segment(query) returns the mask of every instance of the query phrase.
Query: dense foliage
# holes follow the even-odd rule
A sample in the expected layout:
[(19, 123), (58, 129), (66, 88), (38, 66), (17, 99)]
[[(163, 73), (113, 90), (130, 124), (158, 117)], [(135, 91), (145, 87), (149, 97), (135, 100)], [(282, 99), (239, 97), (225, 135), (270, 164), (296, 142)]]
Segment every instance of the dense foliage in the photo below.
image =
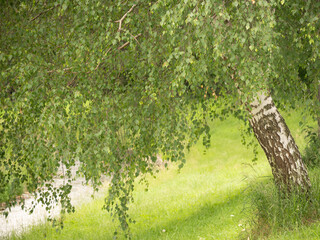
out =
[[(111, 185), (105, 207), (118, 216), (123, 229), (127, 228), (127, 205), (131, 200), (134, 179), (153, 172), (153, 164), (159, 154), (166, 160), (184, 162), (184, 150), (192, 145), (204, 133), (203, 143), (208, 146), (210, 137), (207, 121), (209, 117), (222, 117), (231, 113), (241, 118), (246, 118), (247, 102), (261, 89), (270, 91), (280, 104), (292, 103), (308, 93), (314, 96), (317, 84), (319, 57), (319, 1), (254, 1), (209, 1), (188, 0), (182, 1), (169, 0), (157, 1), (86, 1), (82, 0), (38, 1), (1, 1), (0, 39), (0, 67), (1, 71), (0, 92), (1, 107), (0, 112), (0, 192), (15, 178), (27, 185), (28, 191), (33, 192), (52, 180), (59, 165), (64, 164), (69, 170), (78, 160), (81, 164), (79, 171), (96, 189), (101, 183), (100, 178), (102, 174), (111, 176)], [(71, 186), (67, 183), (50, 196), (44, 190), (39, 196), (39, 201), (47, 202), (52, 197), (61, 197), (64, 207), (72, 211), (67, 195)], [(299, 70), (304, 68), (311, 82), (299, 82)]]

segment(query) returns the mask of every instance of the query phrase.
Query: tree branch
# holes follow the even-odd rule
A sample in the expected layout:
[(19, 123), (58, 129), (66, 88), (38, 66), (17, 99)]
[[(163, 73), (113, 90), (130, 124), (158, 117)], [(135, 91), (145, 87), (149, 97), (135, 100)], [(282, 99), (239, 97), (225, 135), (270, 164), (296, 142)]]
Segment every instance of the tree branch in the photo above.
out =
[(124, 14), (120, 20), (114, 21), (119, 23), (119, 27), (118, 30), (120, 33), (122, 25), (122, 21), (124, 20), (127, 15), (128, 14), (133, 10), (136, 5), (135, 3), (129, 10), (129, 11)]
[[(128, 44), (129, 46), (130, 41), (127, 41), (127, 42), (122, 45), (123, 46), (118, 47), (118, 50), (120, 50), (127, 46)], [(137, 39), (140, 35), (141, 37), (141, 33), (135, 36), (132, 37), (137, 41)]]
[(138, 37), (142, 34), (139, 34), (135, 36), (133, 36), (129, 31), (130, 36), (135, 39), (136, 42), (140, 45), (139, 41), (137, 40), (137, 36)]
[[(72, 69), (72, 67), (67, 67), (69, 68), (65, 68), (60, 71), (68, 71)], [(47, 71), (47, 73), (51, 73), (59, 71), (57, 70), (51, 70)]]
[[(106, 55), (111, 51), (111, 48), (109, 48), (104, 55), (104, 57), (100, 60), (103, 61), (104, 60)], [(96, 68), (93, 70), (97, 70), (99, 67), (101, 63), (100, 61), (99, 64), (97, 64)]]
[[(101, 65), (103, 60), (105, 60), (106, 55), (111, 51), (114, 50), (110, 47), (105, 53), (103, 57), (102, 56), (101, 60), (94, 69), (87, 72), (88, 73), (92, 72), (92, 71), (96, 71)], [(116, 49), (120, 50), (124, 48), (131, 43), (129, 42), (131, 41), (128, 41)], [(140, 33), (135, 36), (134, 36), (131, 34), (130, 34), (135, 41), (139, 44), (140, 44), (138, 40), (136, 39), (143, 34)], [(63, 69), (60, 71), (66, 72), (70, 71), (74, 67), (68, 67)], [(60, 70), (51, 70), (47, 71), (47, 73), (53, 73), (58, 71)], [(78, 74), (75, 72), (70, 72), (73, 73)]]
[(36, 16), (30, 20), (30, 22), (35, 20), (45, 13), (49, 11), (54, 9), (55, 8), (60, 6), (60, 4), (59, 4), (55, 6), (45, 10), (42, 12), (41, 12)]

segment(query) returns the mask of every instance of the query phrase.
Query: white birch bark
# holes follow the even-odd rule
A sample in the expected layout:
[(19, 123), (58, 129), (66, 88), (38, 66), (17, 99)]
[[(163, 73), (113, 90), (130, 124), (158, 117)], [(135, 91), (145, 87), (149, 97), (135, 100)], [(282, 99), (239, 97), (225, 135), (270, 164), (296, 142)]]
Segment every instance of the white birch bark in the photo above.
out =
[(258, 94), (257, 98), (250, 104), (251, 108), (250, 115), (251, 113), (250, 123), (253, 129), (254, 133), (265, 153), (271, 166), (272, 172), (276, 182), (280, 187), (283, 183), (290, 190), (293, 186), (297, 186), (305, 190), (309, 189), (311, 185), (306, 168), (302, 161), (301, 155), (297, 146), (284, 120), (278, 111), (271, 97), (262, 92)]

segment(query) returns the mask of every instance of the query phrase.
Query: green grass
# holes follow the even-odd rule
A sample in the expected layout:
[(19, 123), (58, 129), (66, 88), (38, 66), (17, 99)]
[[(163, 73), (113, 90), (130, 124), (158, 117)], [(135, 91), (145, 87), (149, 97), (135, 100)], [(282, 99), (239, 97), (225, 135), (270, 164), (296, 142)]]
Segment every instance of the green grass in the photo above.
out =
[[(265, 176), (271, 176), (271, 171), (263, 152), (259, 149), (257, 164), (252, 168), (251, 163), (253, 156), (252, 150), (241, 145), (240, 124), (237, 120), (231, 118), (223, 122), (215, 121), (212, 125), (212, 146), (204, 153), (204, 148), (200, 143), (193, 147), (187, 155), (187, 163), (179, 174), (176, 166), (172, 164), (169, 170), (163, 170), (158, 174), (156, 179), (149, 177), (149, 191), (145, 192), (145, 186), (137, 185), (134, 195), (136, 200), (130, 207), (130, 213), (136, 223), (131, 225), (132, 238), (137, 240), (150, 239), (199, 239), (247, 239), (251, 229), (250, 220), (254, 217), (251, 202), (252, 198), (249, 186), (253, 178), (259, 181)], [(84, 205), (73, 214), (67, 216), (63, 230), (59, 232), (47, 225), (37, 226), (19, 239), (113, 239), (113, 233), (116, 229), (118, 222), (113, 222), (106, 212), (101, 210), (103, 203), (103, 198)], [(320, 231), (320, 225), (316, 224), (299, 228), (283, 229), (270, 233), (269, 239), (316, 239)], [(300, 148), (304, 149), (305, 145), (303, 134), (299, 131), (298, 121), (299, 115), (295, 112), (289, 118), (285, 117), (290, 128)], [(123, 239), (121, 233), (118, 239)]]

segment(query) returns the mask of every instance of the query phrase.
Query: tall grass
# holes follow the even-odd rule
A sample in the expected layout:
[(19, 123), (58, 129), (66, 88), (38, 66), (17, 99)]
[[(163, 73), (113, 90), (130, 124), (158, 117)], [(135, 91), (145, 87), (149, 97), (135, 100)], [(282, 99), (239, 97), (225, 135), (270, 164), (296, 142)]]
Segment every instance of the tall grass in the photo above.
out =
[(311, 178), (312, 186), (310, 192), (306, 193), (299, 191), (288, 193), (281, 192), (277, 186), (274, 183), (272, 177), (266, 180), (253, 182), (250, 186), (251, 191), (249, 195), (251, 204), (252, 216), (248, 223), (250, 227), (250, 234), (249, 232), (250, 239), (264, 239), (270, 235), (273, 235), (279, 232), (287, 231), (300, 228), (301, 227), (315, 222), (320, 219), (320, 169), (318, 168), (309, 173)]

